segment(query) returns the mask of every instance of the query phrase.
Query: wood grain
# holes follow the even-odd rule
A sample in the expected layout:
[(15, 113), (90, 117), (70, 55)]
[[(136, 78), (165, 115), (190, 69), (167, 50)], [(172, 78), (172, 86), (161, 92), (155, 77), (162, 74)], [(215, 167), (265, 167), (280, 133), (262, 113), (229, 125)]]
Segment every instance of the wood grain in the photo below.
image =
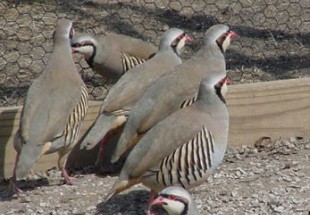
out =
[(230, 86), (227, 100), (230, 116), (230, 126), (229, 143), (233, 145), (247, 145), (252, 144), (261, 137), (280, 138), (280, 137), (285, 138), (296, 136), (310, 138), (310, 78), (305, 78), (301, 79), (297, 79), (277, 81)]
[[(294, 136), (298, 136), (306, 138), (310, 138), (310, 78), (305, 78), (301, 79), (296, 79), (265, 82), (235, 85), (229, 86), (229, 90), (227, 96), (227, 103), (230, 115), (230, 123), (229, 144), (234, 146), (241, 145), (253, 145), (260, 137), (281, 138), (286, 138)], [(15, 152), (13, 148), (13, 139), (19, 125), (20, 113), (21, 107), (10, 107), (6, 108), (0, 108), (0, 177), (7, 177), (11, 176), (15, 157)], [(79, 150), (79, 145), (77, 145), (69, 157), (68, 162), (68, 167), (79, 167), (92, 164), (96, 160), (97, 148), (89, 151)], [(93, 122), (98, 114), (101, 102), (90, 102), (90, 107), (82, 128), (81, 137)], [(57, 162), (57, 153), (51, 155), (43, 156), (34, 168), (35, 171), (46, 170), (55, 166)]]

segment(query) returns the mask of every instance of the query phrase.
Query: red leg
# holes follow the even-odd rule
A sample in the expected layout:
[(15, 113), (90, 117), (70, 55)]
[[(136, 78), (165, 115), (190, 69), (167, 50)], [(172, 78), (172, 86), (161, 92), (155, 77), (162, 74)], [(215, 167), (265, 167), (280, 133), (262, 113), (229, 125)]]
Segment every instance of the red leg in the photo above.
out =
[(66, 149), (62, 149), (64, 150), (59, 150), (58, 153), (59, 155), (58, 166), (62, 173), (63, 178), (64, 177), (66, 184), (71, 185), (73, 185), (75, 182), (75, 178), (69, 176), (69, 175), (66, 169), (66, 164), (67, 160), (70, 150)]
[(12, 178), (10, 180), (10, 185), (9, 190), (17, 194), (20, 194), (24, 192), (19, 188), (18, 188), (17, 184), (16, 173), (16, 169), (19, 158), (19, 154), (18, 152), (15, 159), (15, 163), (14, 165)]
[(157, 192), (156, 192), (152, 190), (151, 190), (149, 194), (148, 208), (152, 202), (157, 194)]
[(65, 179), (66, 184), (70, 185), (74, 185), (75, 183), (75, 178), (74, 177), (70, 177), (68, 173), (64, 167), (62, 170), (62, 174)]
[(13, 175), (12, 176), (15, 181), (16, 179), (16, 169), (19, 158), (19, 154), (18, 152), (15, 158), (15, 162), (13, 170)]
[(99, 144), (100, 145), (99, 152), (98, 151), (97, 159), (95, 164), (96, 166), (100, 166), (100, 164), (104, 157), (105, 146), (109, 141), (111, 138), (111, 136), (108, 132), (102, 139)]

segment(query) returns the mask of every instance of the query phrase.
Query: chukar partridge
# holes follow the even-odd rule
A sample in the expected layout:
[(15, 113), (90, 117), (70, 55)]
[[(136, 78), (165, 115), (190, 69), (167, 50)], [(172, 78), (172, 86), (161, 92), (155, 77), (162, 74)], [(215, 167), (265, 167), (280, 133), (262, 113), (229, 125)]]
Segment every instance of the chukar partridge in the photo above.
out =
[(42, 74), (32, 83), (27, 93), (22, 111), (19, 129), (16, 135), (14, 144), (17, 154), (13, 177), (14, 182), (17, 178), (25, 177), (36, 161), (43, 155), (55, 152), (58, 152), (59, 156), (58, 165), (67, 183), (71, 184), (73, 182), (67, 173), (65, 168), (67, 157), (73, 147), (77, 142), (81, 123), (86, 113), (88, 105), (88, 96), (87, 89), (79, 74), (76, 69), (71, 52), (70, 39), (73, 33), (72, 22), (66, 19), (60, 19), (57, 23), (53, 38), (54, 44), (53, 51)]
[(159, 50), (154, 57), (143, 64), (133, 68), (121, 77), (118, 81), (111, 89), (105, 99), (101, 108), (100, 114), (81, 144), (81, 148), (91, 149), (94, 146), (104, 137), (105, 137), (102, 142), (99, 157), (103, 155), (103, 144), (108, 141), (109, 136), (121, 129), (132, 106), (140, 99), (147, 88), (163, 74), (172, 70), (177, 65), (183, 63), (177, 53), (184, 47), (186, 42), (190, 42), (191, 40), (183, 30), (175, 28), (171, 28), (163, 34), (160, 41)]
[(142, 135), (155, 125), (157, 123), (177, 110), (193, 103), (195, 99), (195, 95), (199, 86), (201, 79), (206, 76), (215, 72), (222, 73), (226, 73), (226, 67), (224, 53), (229, 46), (231, 38), (232, 38), (238, 35), (230, 30), (228, 26), (221, 24), (210, 27), (206, 32), (204, 38), (204, 43), (200, 51), (191, 58), (175, 68), (173, 72), (168, 73), (159, 78), (145, 93), (143, 97), (133, 106), (127, 120), (111, 161), (116, 162), (120, 157), (122, 155), (135, 145)]
[(114, 34), (112, 33), (105, 36), (99, 36), (95, 37), (90, 35), (82, 35), (73, 39), (71, 44), (73, 53), (78, 53), (83, 54), (86, 61), (91, 68), (96, 72), (106, 78), (118, 78), (130, 69), (144, 62), (154, 55), (157, 51), (157, 47), (151, 44), (139, 39), (134, 38), (124, 35)]
[(159, 214), (156, 210), (157, 208), (161, 208), (165, 210), (166, 211), (168, 215), (199, 215), (199, 212), (195, 202), (191, 195), (188, 191), (181, 187), (173, 186), (165, 188), (161, 191), (151, 203), (149, 207), (148, 214), (149, 215), (154, 215)]
[(128, 155), (117, 180), (109, 192), (107, 199), (140, 182), (151, 189), (151, 193), (158, 192), (169, 186), (181, 186), (186, 189), (197, 186), (204, 182), (212, 172), (221, 162), (224, 156), (227, 145), (229, 122), (229, 118), (227, 109), (223, 95), (221, 90), (227, 79), (225, 72), (212, 72), (202, 80), (199, 89), (196, 102), (191, 105), (177, 111), (173, 113), (158, 123), (146, 133)]

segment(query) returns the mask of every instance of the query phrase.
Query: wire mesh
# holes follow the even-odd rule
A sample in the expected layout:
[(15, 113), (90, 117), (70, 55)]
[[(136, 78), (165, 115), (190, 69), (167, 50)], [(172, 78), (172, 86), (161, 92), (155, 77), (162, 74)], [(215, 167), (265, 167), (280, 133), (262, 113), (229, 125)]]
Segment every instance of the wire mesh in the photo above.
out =
[[(115, 32), (143, 39), (157, 45), (162, 34), (168, 27), (177, 27), (186, 31), (195, 40), (187, 51), (189, 56), (200, 47), (204, 32), (212, 25), (218, 23), (227, 23), (240, 37), (232, 43), (231, 47), (226, 56), (229, 75), (235, 83), (266, 81), (278, 79), (298, 78), (310, 76), (310, 9), (308, 0), (184, 0), (92, 0), (85, 1), (39, 0), (34, 1), (26, 0), (2, 0), (0, 6), (0, 106), (21, 105), (28, 88), (34, 78), (38, 76), (44, 67), (52, 50), (52, 35), (56, 21), (61, 17), (70, 18), (74, 23), (74, 27), (77, 32), (99, 35), (109, 32)], [(91, 70), (81, 56), (75, 56), (76, 65), (88, 87), (92, 99), (103, 99), (114, 80), (106, 80)]]

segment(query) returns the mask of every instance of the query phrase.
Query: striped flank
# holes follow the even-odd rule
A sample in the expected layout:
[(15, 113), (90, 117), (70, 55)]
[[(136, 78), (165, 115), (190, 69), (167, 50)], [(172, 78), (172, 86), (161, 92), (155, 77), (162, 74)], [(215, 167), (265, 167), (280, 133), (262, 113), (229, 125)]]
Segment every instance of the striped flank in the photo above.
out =
[(214, 140), (211, 132), (206, 129), (204, 126), (197, 135), (191, 140), (185, 144), (176, 149), (170, 156), (165, 157), (159, 166), (157, 174), (157, 182), (167, 187), (168, 186), (179, 184), (186, 188), (195, 183), (199, 182), (204, 176), (207, 171), (211, 168), (212, 164), (212, 155), (214, 152)]
[(77, 140), (82, 121), (85, 117), (88, 106), (88, 94), (86, 86), (83, 83), (81, 93), (81, 98), (78, 104), (73, 110), (69, 117), (69, 119), (65, 129), (63, 133), (65, 146), (67, 146), (67, 147), (72, 144), (74, 145)]
[(184, 101), (183, 102), (180, 107), (181, 109), (185, 107), (190, 106), (197, 100), (197, 95), (194, 95), (196, 96), (192, 98)]
[(124, 73), (130, 69), (131, 69), (136, 66), (145, 62), (146, 60), (142, 58), (134, 56), (130, 56), (123, 52), (121, 52), (121, 56), (123, 68), (123, 73)]

